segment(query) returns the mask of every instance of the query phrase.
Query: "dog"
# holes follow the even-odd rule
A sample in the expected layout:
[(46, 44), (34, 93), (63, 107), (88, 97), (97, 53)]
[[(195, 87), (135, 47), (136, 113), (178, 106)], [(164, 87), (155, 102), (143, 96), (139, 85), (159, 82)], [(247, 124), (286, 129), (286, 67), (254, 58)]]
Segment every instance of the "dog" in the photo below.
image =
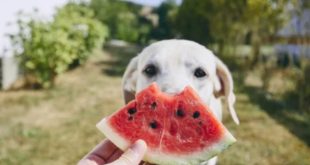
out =
[[(233, 91), (233, 80), (230, 72), (224, 63), (207, 48), (195, 42), (187, 40), (179, 40), (173, 39), (169, 40), (165, 40), (154, 43), (142, 50), (142, 52), (132, 59), (129, 63), (123, 75), (122, 84), (124, 99), (126, 103), (134, 99), (136, 93), (141, 91), (155, 81), (163, 93), (174, 94), (180, 93), (186, 86), (191, 86), (201, 98), (205, 104), (209, 106), (211, 110), (220, 122), (222, 119), (222, 100), (226, 101), (228, 109), (232, 118), (236, 124), (240, 123), (234, 108), (235, 98)], [(217, 161), (217, 157), (215, 157), (203, 164), (211, 165), (215, 165)]]

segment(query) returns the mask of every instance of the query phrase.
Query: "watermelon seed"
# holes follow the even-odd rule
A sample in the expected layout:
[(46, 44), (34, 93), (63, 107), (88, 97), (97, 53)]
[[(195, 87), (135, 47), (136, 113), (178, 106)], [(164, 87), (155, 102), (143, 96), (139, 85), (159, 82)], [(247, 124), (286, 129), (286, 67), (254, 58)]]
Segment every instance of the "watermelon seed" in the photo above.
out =
[(155, 109), (157, 105), (156, 102), (154, 102), (151, 104), (151, 108), (154, 110)]
[(130, 108), (129, 110), (128, 108), (128, 113), (131, 115), (135, 113), (136, 113), (137, 109), (136, 111), (136, 108)]
[(198, 118), (200, 115), (201, 114), (197, 111), (196, 110), (193, 114), (193, 118)]
[(184, 111), (182, 110), (184, 109), (178, 109), (176, 113), (178, 117), (179, 116), (180, 117), (184, 117), (185, 115)]
[(156, 121), (152, 121), (149, 125), (151, 128), (156, 129), (158, 125)]

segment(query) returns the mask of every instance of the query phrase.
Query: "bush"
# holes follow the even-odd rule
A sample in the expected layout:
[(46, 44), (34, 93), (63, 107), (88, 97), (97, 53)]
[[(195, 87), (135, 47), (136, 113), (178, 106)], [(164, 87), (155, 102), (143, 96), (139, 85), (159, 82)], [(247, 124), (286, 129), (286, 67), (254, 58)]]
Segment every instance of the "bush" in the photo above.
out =
[(138, 41), (139, 33), (137, 25), (137, 20), (136, 16), (132, 13), (128, 12), (127, 13), (123, 12), (125, 13), (120, 13), (116, 19), (117, 19), (116, 33), (115, 37), (118, 39), (130, 42), (136, 42)]
[(61, 28), (68, 33), (68, 37), (69, 37), (71, 41), (76, 42), (76, 47), (78, 44), (77, 51), (77, 58), (83, 63), (88, 58), (87, 56), (91, 55), (91, 51), (97, 46), (101, 46), (103, 42), (108, 35), (108, 28), (95, 19), (94, 18), (94, 12), (87, 7), (74, 3), (70, 3), (58, 10), (58, 12), (55, 18), (54, 24), (57, 28)]
[(85, 7), (79, 4), (69, 3), (58, 10), (53, 21), (47, 22), (30, 17), (27, 22), (25, 19), (19, 19), (18, 22), (19, 32), (16, 34), (11, 36), (12, 41), (17, 51), (21, 49), (18, 54), (20, 59), (21, 66), (24, 71), (27, 83), (33, 86), (35, 84), (41, 87), (47, 88), (53, 86), (55, 81), (56, 76), (66, 71), (68, 67), (74, 60), (78, 60), (81, 62), (85, 62), (93, 49), (102, 43), (107, 36), (107, 28), (97, 21), (92, 19), (93, 13)]

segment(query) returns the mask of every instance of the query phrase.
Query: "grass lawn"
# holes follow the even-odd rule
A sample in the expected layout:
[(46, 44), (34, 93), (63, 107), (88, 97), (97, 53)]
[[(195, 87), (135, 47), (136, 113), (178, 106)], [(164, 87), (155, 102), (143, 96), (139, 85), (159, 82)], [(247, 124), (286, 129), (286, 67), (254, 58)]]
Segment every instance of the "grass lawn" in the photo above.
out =
[[(112, 52), (116, 58), (111, 58), (108, 53), (98, 51), (84, 66), (68, 72), (60, 76), (54, 89), (36, 91), (24, 90), (0, 92), (0, 165), (7, 165), (69, 165), (74, 164), (104, 137), (96, 128), (95, 124), (104, 116), (108, 115), (123, 105), (121, 89), (121, 74), (132, 53), (126, 53)], [(310, 136), (310, 118), (298, 114), (291, 110), (285, 110), (272, 102), (258, 96), (259, 90), (239, 87), (237, 91), (237, 102), (236, 107), (241, 123), (240, 127), (235, 125), (224, 110), (224, 122), (236, 137), (238, 142), (220, 155), (219, 164), (226, 165), (237, 165), (241, 164), (248, 165), (256, 164), (261, 165), (283, 165), (287, 164), (296, 165), (305, 165), (310, 164), (310, 150), (309, 146)]]

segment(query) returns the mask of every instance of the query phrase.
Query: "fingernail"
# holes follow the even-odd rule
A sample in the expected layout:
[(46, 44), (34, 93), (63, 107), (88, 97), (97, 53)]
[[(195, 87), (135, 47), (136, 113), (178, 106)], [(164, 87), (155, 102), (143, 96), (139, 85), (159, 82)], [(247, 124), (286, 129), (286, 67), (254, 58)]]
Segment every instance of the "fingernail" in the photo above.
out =
[(144, 143), (146, 142), (140, 139), (138, 140), (130, 147), (134, 152), (139, 153), (144, 153), (146, 151), (147, 147), (146, 143)]

